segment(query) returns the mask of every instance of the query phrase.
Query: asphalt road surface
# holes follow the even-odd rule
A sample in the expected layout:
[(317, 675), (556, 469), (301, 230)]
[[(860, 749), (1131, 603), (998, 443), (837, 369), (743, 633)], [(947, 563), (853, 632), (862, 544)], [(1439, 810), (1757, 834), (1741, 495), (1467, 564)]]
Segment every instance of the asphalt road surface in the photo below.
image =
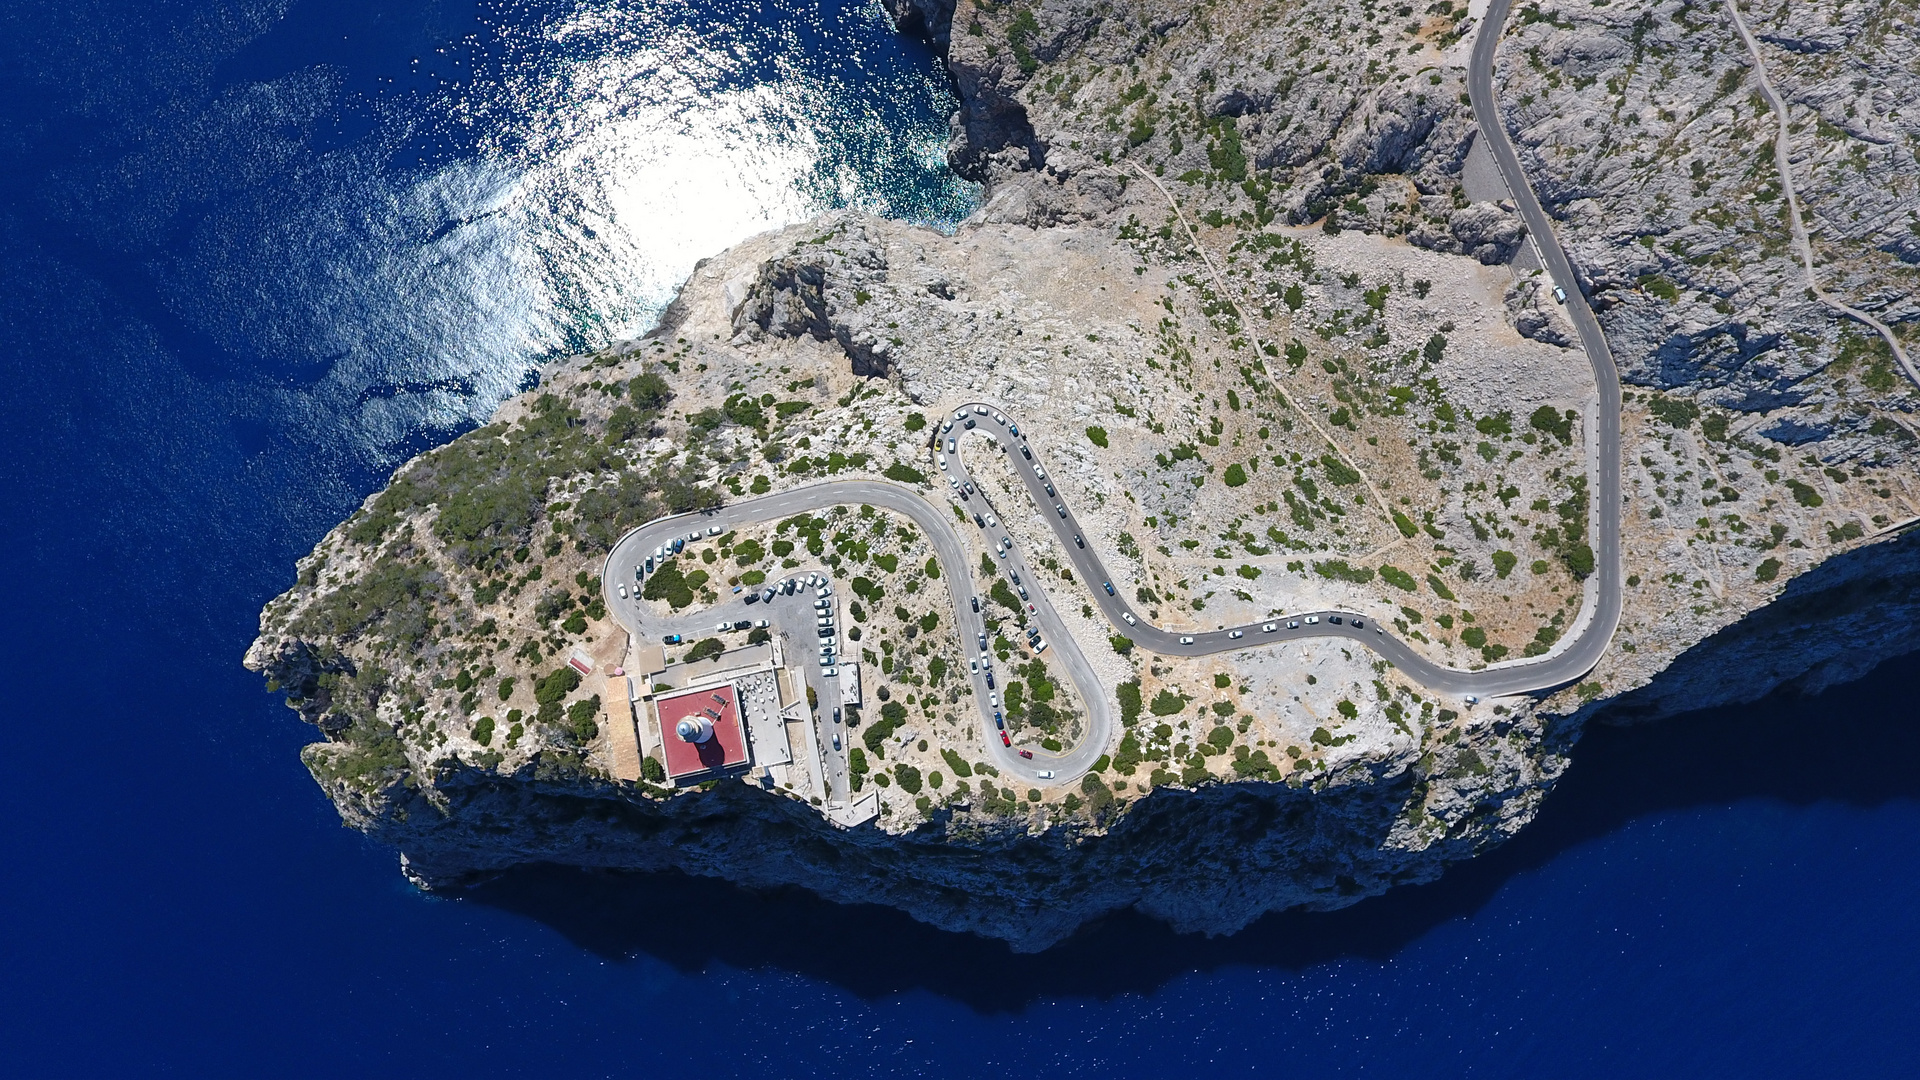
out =
[[(1556, 653), (1471, 672), (1434, 664), (1369, 617), (1334, 609), (1297, 613), (1236, 627), (1189, 633), (1164, 630), (1142, 619), (1105, 569), (1064, 498), (1050, 492), (1043, 462), (1011, 415), (978, 402), (938, 421), (934, 454), (970, 426), (996, 440), (1021, 479), (1039, 514), (1049, 523), (1082, 588), (1115, 629), (1148, 651), (1174, 656), (1198, 656), (1321, 638), (1344, 639), (1365, 646), (1430, 690), (1461, 696), (1492, 697), (1552, 689), (1575, 681), (1597, 664), (1617, 627), (1622, 604), (1620, 383), (1610, 350), (1500, 121), (1491, 86), (1492, 59), (1512, 0), (1492, 0), (1475, 42), (1469, 69), (1469, 90), (1477, 121), (1553, 282), (1566, 292), (1565, 306), (1592, 368), (1599, 394), (1589, 461), (1594, 507), (1594, 606)], [(657, 544), (714, 527), (723, 531), (840, 505), (867, 504), (904, 514), (926, 533), (940, 562), (965, 656), (976, 657), (984, 619), (973, 611), (978, 594), (952, 510), (904, 486), (878, 480), (826, 482), (728, 505), (712, 512), (665, 519), (638, 528), (617, 543), (602, 574), (609, 608), (632, 633), (655, 638), (670, 632), (708, 636), (720, 621), (763, 616), (737, 598), (696, 615), (655, 620), (637, 600), (620, 601), (616, 586), (634, 588), (633, 570)], [(1036, 750), (1031, 760), (1002, 745), (984, 672), (970, 672), (985, 746), (1001, 773), (1033, 783), (1063, 784), (1078, 779), (1108, 747), (1112, 737), (1112, 700), (1040, 587), (1032, 587), (1026, 616), (1049, 645), (1050, 659), (1064, 667), (1088, 712), (1087, 737), (1059, 756)], [(932, 482), (945, 485), (973, 528), (972, 515), (1024, 513), (1028, 508), (990, 507), (984, 494), (959, 495), (971, 478), (956, 452)], [(1002, 525), (982, 537), (989, 548), (1006, 539), (1001, 571), (1036, 586), (1038, 582)], [(811, 617), (802, 626), (781, 628), (799, 643), (787, 649), (817, 661)], [(837, 796), (844, 794), (844, 750), (829, 771)], [(817, 662), (808, 673), (821, 686)]]

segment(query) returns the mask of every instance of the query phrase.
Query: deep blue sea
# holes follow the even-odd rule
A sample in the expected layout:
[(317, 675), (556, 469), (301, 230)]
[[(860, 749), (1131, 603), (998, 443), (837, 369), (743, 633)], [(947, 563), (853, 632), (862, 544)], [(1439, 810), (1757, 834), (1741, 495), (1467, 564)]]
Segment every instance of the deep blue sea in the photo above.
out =
[[(1232, 939), (1181, 938), (1139, 918), (1116, 918), (1039, 957), (925, 929), (896, 914), (677, 878), (631, 883), (558, 871), (520, 875), (464, 899), (427, 898), (404, 884), (391, 855), (343, 829), (296, 759), (312, 735), (238, 665), (262, 604), (289, 583), (293, 561), (410, 454), (464, 428), (532, 378), (541, 359), (642, 330), (695, 260), (753, 232), (846, 204), (943, 226), (965, 216), (978, 194), (943, 169), (949, 90), (930, 51), (892, 36), (875, 0), (545, 3), (444, 0), (0, 0), (0, 717), (0, 1072), (8, 1076), (1322, 1076), (1913, 1076), (1920, 1057), (1920, 741), (1908, 658), (1849, 688), (1589, 737), (1540, 818), (1517, 842), (1444, 878), (1332, 915), (1271, 917)], [(711, 932), (660, 933), (677, 920)]]

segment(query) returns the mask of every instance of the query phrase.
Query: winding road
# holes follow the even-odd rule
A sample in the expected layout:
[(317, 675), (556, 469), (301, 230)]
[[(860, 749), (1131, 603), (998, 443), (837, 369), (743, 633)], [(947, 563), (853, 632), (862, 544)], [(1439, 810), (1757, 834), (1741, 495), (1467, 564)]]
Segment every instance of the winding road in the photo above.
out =
[[(1048, 522), (1082, 586), (1112, 627), (1149, 651), (1172, 656), (1199, 656), (1319, 638), (1345, 639), (1367, 647), (1428, 689), (1458, 696), (1492, 697), (1546, 690), (1573, 682), (1595, 667), (1617, 627), (1622, 604), (1620, 383), (1606, 341), (1499, 119), (1491, 87), (1492, 58), (1512, 0), (1493, 0), (1474, 43), (1468, 87), (1476, 118), (1554, 283), (1564, 289), (1566, 309), (1592, 366), (1600, 397), (1588, 444), (1596, 562), (1585, 609), (1562, 646), (1548, 655), (1467, 672), (1436, 664), (1366, 616), (1338, 610), (1299, 612), (1243, 626), (1185, 634), (1156, 627), (1138, 615), (1119, 588), (1110, 596), (1104, 585), (1112, 580), (1064, 498), (1049, 492), (1041, 461), (1014, 418), (998, 407), (976, 401), (940, 418), (930, 452), (936, 453), (970, 429), (991, 437), (1022, 480), (1038, 514)], [(633, 584), (632, 570), (654, 546), (692, 532), (760, 524), (840, 505), (867, 504), (906, 515), (927, 535), (941, 566), (964, 655), (973, 655), (983, 616), (972, 612), (977, 582), (958, 528), (974, 528), (973, 513), (1026, 513), (1028, 508), (988, 507), (983, 493), (962, 501), (957, 491), (971, 479), (958, 452), (949, 455), (940, 480), (948, 483), (954, 501), (946, 506), (905, 485), (875, 480), (830, 481), (729, 504), (711, 512), (662, 519), (640, 527), (617, 542), (602, 572), (608, 608), (637, 637), (709, 627), (740, 604), (739, 600), (684, 617), (657, 619), (638, 601), (619, 601), (615, 587)], [(980, 716), (982, 743), (998, 768), (1031, 784), (1064, 784), (1079, 778), (1113, 742), (1112, 697), (1047, 597), (1038, 587), (1029, 590), (1032, 620), (1073, 683), (1089, 715), (1085, 738), (1058, 756), (1035, 750), (1031, 760), (1002, 745), (994, 725), (990, 691), (981, 672), (971, 674)], [(1001, 570), (1036, 586), (1039, 581), (1010, 540)], [(988, 548), (1007, 537), (1003, 524), (981, 537)], [(953, 506), (960, 506), (967, 520), (961, 525)]]

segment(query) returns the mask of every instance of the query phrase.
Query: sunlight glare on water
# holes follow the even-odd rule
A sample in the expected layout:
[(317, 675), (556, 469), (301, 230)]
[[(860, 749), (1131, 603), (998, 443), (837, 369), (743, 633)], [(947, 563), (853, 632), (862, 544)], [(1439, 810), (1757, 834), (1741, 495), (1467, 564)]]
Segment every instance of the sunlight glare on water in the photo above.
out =
[(944, 156), (953, 96), (940, 62), (924, 44), (902, 39), (876, 0), (837, 3), (769, 2), (716, 7), (656, 2), (581, 4), (498, 22), (476, 72), (389, 113), (387, 146), (433, 137), (462, 148), (404, 168), (395, 161), (368, 173), (364, 146), (325, 155), (336, 181), (324, 198), (287, 191), (284, 221), (236, 220), (225, 231), (235, 239), (211, 269), (232, 281), (279, 280), (271, 302), (235, 295), (255, 342), (277, 341), (327, 360), (327, 375), (290, 395), (285, 407), (309, 414), (322, 441), (343, 438), (362, 461), (389, 468), (430, 436), (482, 421), (544, 359), (593, 349), (648, 330), (696, 263), (752, 235), (792, 224), (833, 208), (851, 207), (950, 230), (977, 205), (978, 190), (949, 171)]

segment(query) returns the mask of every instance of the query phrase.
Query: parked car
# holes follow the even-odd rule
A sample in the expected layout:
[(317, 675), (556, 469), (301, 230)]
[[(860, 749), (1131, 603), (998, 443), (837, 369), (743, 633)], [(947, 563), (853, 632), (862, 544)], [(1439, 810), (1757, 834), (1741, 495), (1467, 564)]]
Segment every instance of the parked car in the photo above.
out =
[(733, 624), (728, 621), (722, 621), (717, 624), (716, 629), (719, 632), (724, 632), (732, 629)]
[(996, 712), (994, 717), (997, 729), (1004, 731), (1005, 727), (1004, 719), (1002, 713)]
[(830, 666), (824, 666), (822, 672), (823, 677), (832, 678), (837, 675), (837, 668)]
[(1287, 629), (1292, 630), (1299, 629), (1301, 624), (1296, 620), (1287, 621)]
[(754, 625), (758, 628), (764, 629), (770, 626), (769, 620), (763, 618), (757, 621)]
[(997, 520), (994, 515), (988, 514), (985, 520), (987, 528), (997, 528)]
[(1032, 460), (1032, 455), (1029, 446), (1022, 444), (1021, 451), (1023, 456), (1029, 460)]
[(1364, 629), (1365, 625), (1362, 620), (1355, 618), (1357, 619), (1352, 620), (1352, 625), (1357, 629)]
[(1278, 624), (1273, 622), (1269, 622), (1262, 625), (1262, 633), (1271, 633), (1276, 631), (1278, 627)]
[(947, 456), (943, 453), (936, 453), (936, 460), (938, 467), (942, 470), (946, 470), (948, 466)]
[(946, 441), (946, 452), (951, 454), (956, 452), (956, 440), (950, 436)]
[(840, 736), (838, 732), (832, 734), (832, 746), (835, 751), (839, 751), (842, 749)]
[(743, 598), (745, 604), (753, 604), (759, 602), (761, 598), (759, 593), (755, 592), (750, 592)]
[(1305, 620), (1306, 624), (1311, 625), (1316, 625), (1319, 621), (1318, 616), (1308, 616)]
[(751, 629), (753, 625), (752, 620), (739, 620), (733, 623), (733, 629), (736, 631)]
[(977, 512), (972, 516), (977, 526), (983, 529), (986, 528), (986, 524), (981, 514)]
[(1338, 625), (1344, 624), (1342, 617), (1336, 615), (1334, 616), (1329, 616), (1328, 620), (1329, 624)]
[(769, 586), (761, 595), (762, 601), (770, 603), (779, 590)]
[(663, 639), (663, 643), (669, 645), (678, 644), (683, 641), (683, 635), (677, 634), (667, 634)]
[(1567, 299), (1567, 294), (1562, 287), (1556, 285), (1553, 289), (1553, 295), (1556, 303), (1564, 305)]
[(1048, 643), (1043, 640), (1039, 640), (1034, 647), (1034, 652), (1037, 654), (1044, 653), (1048, 647)]
[(832, 721), (836, 724), (840, 723), (842, 719), (841, 706), (835, 706), (832, 711)]
[(1003, 742), (1003, 746), (1008, 746), (1009, 748), (1011, 744), (1009, 735), (1003, 730), (1001, 730), (1000, 735)]
[(977, 634), (980, 649), (985, 652), (988, 646), (987, 637), (983, 631)]
[(985, 676), (986, 682), (990, 689), (994, 689), (996, 685), (994, 673), (991, 667), (985, 669)]
[(974, 673), (978, 673), (980, 669), (979, 661), (975, 660), (970, 661), (970, 672)]
[(1027, 759), (1032, 759), (1033, 755), (1032, 752), (1021, 748), (1018, 752), (1021, 757)]
[(618, 594), (620, 599), (624, 600), (628, 598), (628, 592), (626, 586), (623, 584), (618, 587)]
[(1051, 770), (1041, 770), (1037, 772), (1038, 779), (1049, 780), (1055, 778), (1055, 773)]

